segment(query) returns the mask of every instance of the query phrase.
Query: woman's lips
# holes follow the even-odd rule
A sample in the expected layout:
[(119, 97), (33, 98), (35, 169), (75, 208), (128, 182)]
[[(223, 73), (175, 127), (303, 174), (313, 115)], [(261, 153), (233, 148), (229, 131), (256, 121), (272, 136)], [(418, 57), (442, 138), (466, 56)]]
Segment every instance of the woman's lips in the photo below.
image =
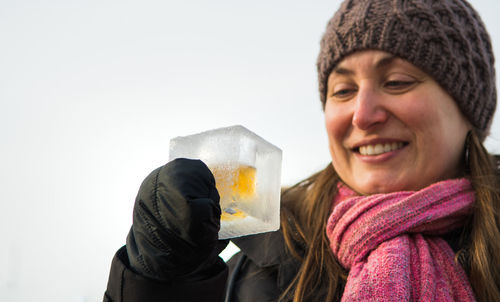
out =
[(395, 156), (405, 149), (409, 144), (408, 142), (398, 141), (376, 141), (378, 142), (373, 142), (361, 144), (357, 147), (353, 148), (352, 150), (357, 157), (364, 162), (371, 163), (379, 163), (387, 160)]
[(378, 155), (400, 149), (404, 146), (404, 142), (394, 142), (390, 143), (381, 143), (364, 145), (357, 148), (359, 153), (362, 155), (367, 155), (369, 156)]

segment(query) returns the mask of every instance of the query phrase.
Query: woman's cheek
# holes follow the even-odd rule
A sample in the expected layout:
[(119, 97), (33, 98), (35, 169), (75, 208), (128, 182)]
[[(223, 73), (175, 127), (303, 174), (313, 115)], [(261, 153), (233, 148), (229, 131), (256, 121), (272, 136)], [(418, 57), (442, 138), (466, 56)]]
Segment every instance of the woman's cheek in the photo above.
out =
[(348, 107), (344, 105), (331, 102), (327, 102), (325, 106), (325, 124), (329, 139), (335, 138), (337, 140), (345, 136), (351, 123), (352, 115), (353, 114), (349, 115)]

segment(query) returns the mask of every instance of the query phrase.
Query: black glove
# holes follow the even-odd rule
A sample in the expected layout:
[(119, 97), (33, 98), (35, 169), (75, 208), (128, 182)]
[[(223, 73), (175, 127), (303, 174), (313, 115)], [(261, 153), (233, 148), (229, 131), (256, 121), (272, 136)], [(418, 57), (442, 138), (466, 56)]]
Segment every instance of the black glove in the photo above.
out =
[(131, 268), (144, 276), (160, 280), (196, 280), (216, 274), (225, 268), (225, 263), (217, 256), (226, 246), (228, 241), (218, 241), (218, 235), (221, 211), (219, 204), (219, 195), (215, 186), (215, 179), (206, 165), (199, 160), (177, 159), (153, 171), (142, 183), (135, 204), (133, 214), (133, 224), (127, 238), (127, 250)]

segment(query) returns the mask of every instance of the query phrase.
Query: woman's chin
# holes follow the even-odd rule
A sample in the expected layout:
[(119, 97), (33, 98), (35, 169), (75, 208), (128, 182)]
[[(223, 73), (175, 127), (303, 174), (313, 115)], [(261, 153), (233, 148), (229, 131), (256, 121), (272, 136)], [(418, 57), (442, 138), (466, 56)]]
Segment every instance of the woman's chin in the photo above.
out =
[(394, 181), (394, 178), (390, 178), (374, 177), (373, 181), (368, 181), (357, 183), (354, 187), (350, 187), (362, 195), (381, 194), (403, 191), (411, 191), (415, 190), (416, 186), (411, 186), (408, 182), (398, 181)]

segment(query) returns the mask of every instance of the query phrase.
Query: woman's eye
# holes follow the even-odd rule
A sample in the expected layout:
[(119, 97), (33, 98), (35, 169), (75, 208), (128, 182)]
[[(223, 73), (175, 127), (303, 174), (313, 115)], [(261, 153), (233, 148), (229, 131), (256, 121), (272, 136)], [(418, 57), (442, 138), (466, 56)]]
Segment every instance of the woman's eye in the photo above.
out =
[(395, 80), (391, 80), (393, 81), (388, 81), (385, 83), (385, 87), (392, 90), (403, 90), (412, 86), (415, 82), (416, 81), (409, 81)]
[(348, 97), (353, 93), (355, 92), (355, 89), (351, 88), (342, 88), (335, 90), (331, 95), (336, 98), (344, 98)]
[(347, 89), (343, 89), (339, 90), (333, 93), (335, 94), (332, 95), (337, 96), (343, 96), (348, 94), (351, 90)]

